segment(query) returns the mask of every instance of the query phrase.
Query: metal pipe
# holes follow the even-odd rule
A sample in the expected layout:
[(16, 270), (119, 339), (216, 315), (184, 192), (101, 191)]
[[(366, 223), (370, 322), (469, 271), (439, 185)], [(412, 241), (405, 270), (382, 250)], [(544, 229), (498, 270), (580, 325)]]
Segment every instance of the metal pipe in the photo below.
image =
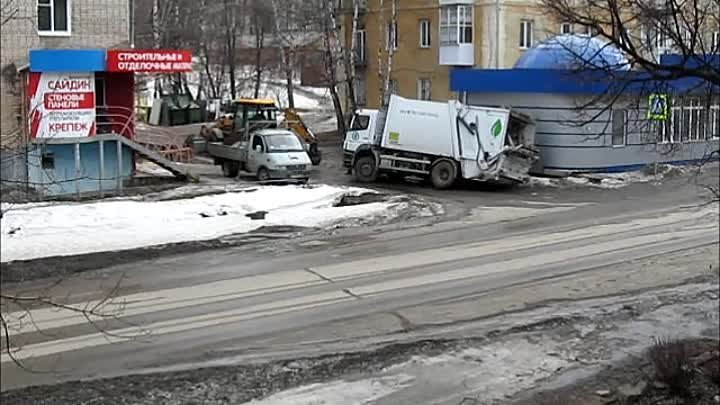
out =
[(74, 147), (75, 171), (75, 179), (74, 181), (76, 189), (76, 194), (78, 199), (80, 199), (80, 187), (81, 167), (80, 144), (75, 142)]
[(134, 0), (129, 0), (129, 13), (128, 17), (129, 31), (129, 43), (131, 49), (135, 48), (135, 27)]
[(105, 172), (104, 149), (104, 141), (100, 140), (99, 143), (99, 178), (100, 176), (99, 185), (99, 192), (100, 198), (104, 197), (103, 187), (103, 183), (105, 176)]
[(117, 187), (118, 191), (122, 191), (123, 187), (123, 182), (122, 171), (123, 167), (122, 160), (122, 141), (118, 140), (117, 143), (117, 154), (116, 152), (117, 158)]
[(500, 41), (501, 43), (500, 34), (500, 0), (495, 0), (495, 68), (498, 69), (500, 68)]

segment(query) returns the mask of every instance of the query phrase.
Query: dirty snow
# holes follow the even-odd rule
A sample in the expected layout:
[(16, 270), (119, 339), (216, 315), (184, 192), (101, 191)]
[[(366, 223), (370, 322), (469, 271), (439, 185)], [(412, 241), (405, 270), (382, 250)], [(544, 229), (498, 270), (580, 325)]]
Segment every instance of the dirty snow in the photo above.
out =
[[(618, 173), (597, 173), (577, 174), (561, 178), (535, 177), (531, 177), (530, 186), (558, 187), (571, 186), (584, 186), (609, 189), (615, 189), (638, 183), (652, 183), (659, 182), (666, 178), (691, 173), (698, 170), (698, 166), (684, 165), (684, 166), (661, 164), (655, 169), (649, 166), (646, 170), (633, 171)], [(705, 165), (704, 169), (708, 170), (717, 170), (717, 163), (710, 163)]]
[[(4, 214), (0, 229), (2, 249), (0, 255), (1, 262), (127, 249), (180, 242), (210, 240), (232, 234), (243, 233), (265, 226), (326, 226), (343, 221), (386, 214), (395, 204), (387, 202), (344, 207), (333, 207), (333, 203), (345, 194), (371, 191), (357, 188), (285, 186), (269, 186), (243, 191), (166, 201), (143, 201), (128, 199), (72, 204), (17, 204)], [(265, 220), (252, 220), (245, 215), (257, 211), (268, 211)]]
[(545, 341), (532, 343), (523, 338), (514, 338), (508, 340), (479, 347), (473, 347), (432, 357), (415, 356), (406, 362), (389, 367), (384, 372), (413, 376), (415, 380), (413, 387), (405, 392), (399, 391), (378, 402), (383, 404), (402, 403), (422, 403), (423, 396), (432, 393), (434, 404), (457, 404), (465, 397), (476, 397), (488, 402), (502, 399), (533, 387), (537, 382), (554, 374), (560, 369), (569, 365), (571, 360), (566, 356), (558, 356), (560, 343), (549, 339)]
[(363, 405), (371, 403), (396, 391), (408, 387), (412, 381), (412, 377), (400, 374), (395, 376), (390, 376), (354, 381), (338, 381), (325, 384), (314, 384), (284, 391), (261, 400), (255, 400), (245, 404), (249, 405), (332, 405), (336, 404), (349, 405)]
[(169, 171), (152, 162), (143, 161), (136, 164), (136, 170), (137, 172), (155, 176), (168, 177), (173, 177), (174, 175)]

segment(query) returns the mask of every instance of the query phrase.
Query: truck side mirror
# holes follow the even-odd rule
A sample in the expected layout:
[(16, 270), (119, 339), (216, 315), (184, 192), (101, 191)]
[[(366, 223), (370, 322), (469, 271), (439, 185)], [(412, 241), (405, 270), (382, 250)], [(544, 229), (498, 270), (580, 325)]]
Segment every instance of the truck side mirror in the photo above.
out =
[(255, 147), (255, 151), (259, 153), (262, 153), (262, 149), (263, 149), (261, 145), (256, 145)]

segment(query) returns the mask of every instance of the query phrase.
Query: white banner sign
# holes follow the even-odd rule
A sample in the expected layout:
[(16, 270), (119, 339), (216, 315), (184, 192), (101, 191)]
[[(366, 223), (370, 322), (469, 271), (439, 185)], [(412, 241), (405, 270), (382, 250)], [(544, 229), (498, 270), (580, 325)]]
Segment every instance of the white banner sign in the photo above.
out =
[(73, 138), (93, 136), (96, 130), (95, 125), (96, 116), (95, 107), (95, 86), (94, 73), (88, 72), (86, 73), (32, 73), (30, 79), (30, 104), (31, 120), (30, 125), (32, 138)]

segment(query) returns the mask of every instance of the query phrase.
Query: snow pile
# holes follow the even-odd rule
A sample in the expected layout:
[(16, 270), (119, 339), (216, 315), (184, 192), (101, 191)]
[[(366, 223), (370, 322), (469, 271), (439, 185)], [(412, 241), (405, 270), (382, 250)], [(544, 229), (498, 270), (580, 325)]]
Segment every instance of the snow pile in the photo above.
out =
[(174, 175), (169, 171), (152, 162), (143, 161), (136, 164), (136, 170), (137, 172), (155, 176), (168, 177), (173, 177)]
[[(395, 202), (381, 202), (345, 207), (333, 207), (334, 203), (343, 195), (373, 191), (356, 188), (285, 186), (269, 186), (228, 193), (165, 201), (142, 201), (126, 199), (76, 204), (20, 204), (5, 212), (0, 227), (1, 246), (0, 261), (28, 260), (37, 258), (129, 249), (180, 242), (210, 240), (233, 234), (248, 232), (264, 226), (327, 226), (355, 218), (366, 218), (384, 214), (394, 208)], [(266, 218), (253, 220), (245, 215), (266, 210)]]
[(652, 174), (647, 171), (629, 171), (631, 172), (613, 173), (593, 173), (572, 175), (567, 177), (559, 178), (531, 177), (530, 184), (534, 186), (555, 187), (580, 186), (586, 186), (598, 188), (613, 189), (624, 187), (632, 184), (656, 182), (662, 180), (664, 175), (661, 171), (656, 174)]
[(695, 164), (682, 165), (660, 164), (649, 164), (645, 168), (640, 170), (616, 173), (577, 173), (563, 178), (531, 177), (529, 186), (554, 187), (585, 186), (598, 188), (613, 189), (619, 188), (638, 183), (656, 183), (666, 179), (683, 176), (690, 176), (697, 175), (703, 172), (717, 173), (720, 167), (720, 163), (716, 162), (707, 162), (699, 165)]
[(545, 338), (534, 344), (524, 338), (516, 338), (480, 347), (472, 347), (435, 356), (413, 356), (409, 361), (389, 366), (372, 378), (355, 381), (336, 381), (319, 384), (313, 384), (283, 391), (261, 400), (250, 401), (246, 405), (321, 405), (405, 404), (461, 404), (464, 398), (482, 398), (483, 403), (495, 403), (523, 391), (536, 387), (539, 382), (554, 375), (558, 370), (568, 367), (577, 353), (569, 349), (565, 350), (556, 342)]

